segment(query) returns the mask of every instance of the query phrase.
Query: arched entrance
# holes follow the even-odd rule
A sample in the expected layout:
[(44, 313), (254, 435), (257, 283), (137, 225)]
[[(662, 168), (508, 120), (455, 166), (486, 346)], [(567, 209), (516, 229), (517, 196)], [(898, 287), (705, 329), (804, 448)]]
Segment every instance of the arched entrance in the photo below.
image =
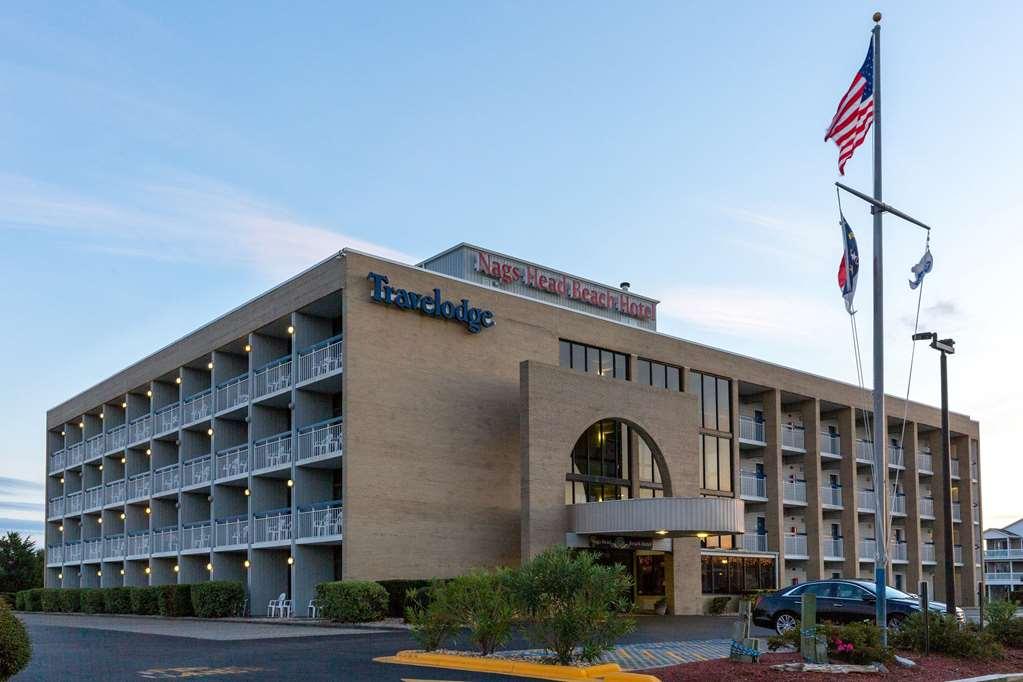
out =
[(610, 418), (596, 421), (580, 435), (572, 450), (566, 476), (565, 499), (566, 504), (638, 498), (670, 497), (672, 493), (670, 475), (662, 454), (656, 444), (642, 428), (624, 419)]

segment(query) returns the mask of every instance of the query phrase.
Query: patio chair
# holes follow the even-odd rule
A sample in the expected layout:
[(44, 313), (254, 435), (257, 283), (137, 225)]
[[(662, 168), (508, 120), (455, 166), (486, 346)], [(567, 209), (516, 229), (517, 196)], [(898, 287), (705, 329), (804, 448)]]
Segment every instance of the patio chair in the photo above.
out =
[(286, 593), (281, 593), (277, 599), (273, 599), (269, 601), (267, 609), (267, 617), (274, 617), (281, 612), (287, 599)]
[(309, 601), (307, 608), (307, 616), (314, 619), (319, 617), (320, 607), (319, 602), (314, 598)]

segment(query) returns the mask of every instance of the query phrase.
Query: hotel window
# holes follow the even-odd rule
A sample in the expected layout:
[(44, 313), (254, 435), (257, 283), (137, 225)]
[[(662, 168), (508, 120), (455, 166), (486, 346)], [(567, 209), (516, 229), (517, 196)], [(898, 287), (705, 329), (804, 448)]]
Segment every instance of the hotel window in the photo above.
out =
[(731, 439), (701, 433), (700, 439), (701, 487), (705, 490), (732, 493), (732, 472)]
[(688, 391), (697, 397), (701, 416), (702, 428), (724, 432), (731, 432), (731, 401), (730, 380), (690, 370), (688, 382)]
[(659, 468), (650, 449), (642, 438), (638, 438), (637, 476), (640, 485), (639, 492), (639, 498), (648, 498), (663, 497), (663, 486)]
[(604, 376), (628, 380), (628, 356), (623, 353), (612, 351), (565, 340), (560, 340), (559, 354), (560, 366), (582, 372), (594, 373)]
[(629, 498), (628, 428), (624, 423), (614, 420), (602, 420), (589, 428), (578, 440), (571, 454), (571, 469), (566, 478), (565, 500), (566, 504), (625, 499)]
[(637, 360), (636, 375), (636, 381), (656, 387), (677, 391), (682, 390), (680, 378), (682, 373), (679, 367), (641, 358)]
[(771, 558), (733, 556), (702, 556), (702, 593), (707, 594), (742, 594), (762, 590), (773, 590), (777, 587), (776, 583), (775, 560)]

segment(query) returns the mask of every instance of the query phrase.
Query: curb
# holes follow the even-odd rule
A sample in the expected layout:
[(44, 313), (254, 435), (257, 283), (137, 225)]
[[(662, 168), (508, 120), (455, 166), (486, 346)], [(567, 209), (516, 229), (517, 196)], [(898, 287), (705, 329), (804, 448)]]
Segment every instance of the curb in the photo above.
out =
[(1023, 680), (1023, 673), (997, 673), (996, 674), (960, 679), (952, 682), (1018, 682)]
[(606, 682), (658, 682), (658, 678), (645, 674), (622, 671), (618, 664), (610, 663), (581, 667), (538, 663), (523, 661), (444, 654), (407, 650), (397, 652), (394, 656), (375, 658), (375, 662), (434, 667), (477, 672), (501, 674), (562, 682), (570, 682), (576, 680), (602, 680)]
[(113, 614), (101, 613), (91, 614), (75, 612), (11, 611), (16, 615), (69, 616), (132, 619), (144, 619), (161, 621), (180, 622), (186, 621), (208, 623), (214, 622), (297, 627), (314, 627), (332, 629), (357, 629), (369, 632), (407, 632), (407, 629), (399, 626), (367, 624), (363, 623), (349, 624), (326, 621), (306, 621), (298, 620), (246, 618), (238, 617), (212, 618), (203, 618), (192, 616), (172, 616), (132, 614)]

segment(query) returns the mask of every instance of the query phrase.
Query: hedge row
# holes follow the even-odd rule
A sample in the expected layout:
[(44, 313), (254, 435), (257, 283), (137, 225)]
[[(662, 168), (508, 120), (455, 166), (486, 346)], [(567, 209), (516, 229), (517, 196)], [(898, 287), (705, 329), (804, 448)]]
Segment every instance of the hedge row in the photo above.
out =
[(217, 618), (239, 615), (244, 604), (246, 590), (240, 581), (214, 581), (205, 583), (136, 587), (83, 588), (39, 588), (17, 592), (15, 596), (15, 608), (20, 611), (35, 611), (95, 614), (99, 613), (118, 614), (153, 615), (176, 617), (197, 615), (206, 618)]

